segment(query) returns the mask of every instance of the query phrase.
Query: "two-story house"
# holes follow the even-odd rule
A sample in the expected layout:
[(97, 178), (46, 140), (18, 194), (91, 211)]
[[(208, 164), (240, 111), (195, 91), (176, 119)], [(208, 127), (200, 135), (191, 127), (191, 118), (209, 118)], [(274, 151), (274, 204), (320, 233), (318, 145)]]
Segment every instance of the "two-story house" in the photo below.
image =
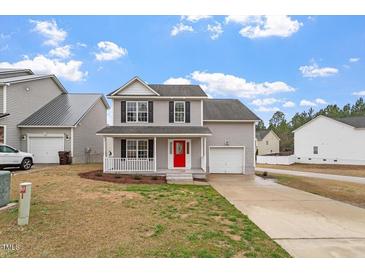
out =
[[(260, 119), (238, 100), (228, 99), (209, 99), (205, 92), (197, 85), (171, 85), (149, 84), (135, 76), (131, 81), (106, 96), (112, 100), (113, 112), (113, 124), (98, 131), (97, 135), (104, 136), (104, 172), (127, 173), (156, 173), (160, 174), (185, 173), (198, 177), (207, 173), (234, 173), (253, 174), (255, 162), (255, 122)], [(107, 138), (112, 138), (111, 150), (107, 151)]]
[[(101, 136), (95, 136), (95, 132), (106, 124), (106, 111), (109, 106), (103, 94), (73, 93), (68, 93), (56, 76), (52, 75), (35, 75), (30, 69), (0, 69), (0, 142), (20, 150), (34, 154), (34, 163), (58, 163), (58, 151), (71, 151), (74, 163), (97, 162), (102, 162), (103, 143)], [(9, 149), (5, 151), (0, 151), (0, 153), (11, 154), (13, 150)]]

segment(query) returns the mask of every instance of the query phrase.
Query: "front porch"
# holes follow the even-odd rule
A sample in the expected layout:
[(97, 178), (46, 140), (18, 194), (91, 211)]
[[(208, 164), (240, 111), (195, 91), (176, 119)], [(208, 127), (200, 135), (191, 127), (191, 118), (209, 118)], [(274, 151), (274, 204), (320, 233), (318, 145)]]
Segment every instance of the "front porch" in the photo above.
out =
[[(115, 136), (111, 137), (104, 136), (104, 149), (103, 170), (105, 173), (134, 174), (140, 174), (149, 175), (153, 174), (166, 176), (168, 174), (190, 174), (197, 178), (205, 178), (207, 164), (206, 163), (206, 137), (195, 137), (190, 136), (177, 138), (171, 137), (153, 137), (147, 136), (143, 138), (126, 138), (123, 136)], [(106, 138), (110, 138), (110, 144), (108, 147)]]

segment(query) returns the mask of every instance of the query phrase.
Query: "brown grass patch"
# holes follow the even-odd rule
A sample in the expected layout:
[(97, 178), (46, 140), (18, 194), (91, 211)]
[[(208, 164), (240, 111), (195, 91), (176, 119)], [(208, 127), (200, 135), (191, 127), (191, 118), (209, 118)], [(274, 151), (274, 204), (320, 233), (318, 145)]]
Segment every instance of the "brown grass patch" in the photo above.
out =
[(82, 178), (99, 181), (104, 181), (121, 184), (161, 184), (166, 183), (166, 178), (163, 176), (149, 176), (135, 175), (117, 174), (103, 173), (103, 171), (101, 170), (95, 170), (91, 171), (78, 174)]
[(257, 164), (257, 167), (264, 168), (280, 169), (287, 170), (300, 171), (330, 174), (361, 177), (365, 177), (365, 166), (357, 165), (342, 165), (320, 164), (301, 164), (297, 163), (290, 165), (277, 165), (261, 164)]
[[(272, 178), (277, 179), (277, 182), (283, 185), (291, 187), (336, 200), (360, 207), (365, 208), (365, 185), (348, 182), (344, 182), (331, 180), (303, 177), (286, 175), (282, 175), (274, 174), (270, 173), (269, 177)], [(260, 172), (255, 173), (260, 176), (263, 174)]]

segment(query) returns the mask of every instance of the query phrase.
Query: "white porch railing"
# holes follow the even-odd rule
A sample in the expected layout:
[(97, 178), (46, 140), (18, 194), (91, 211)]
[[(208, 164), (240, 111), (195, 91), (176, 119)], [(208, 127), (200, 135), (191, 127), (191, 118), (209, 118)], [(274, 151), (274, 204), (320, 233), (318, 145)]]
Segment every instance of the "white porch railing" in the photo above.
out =
[(155, 171), (156, 166), (155, 165), (155, 158), (136, 159), (124, 158), (104, 157), (104, 167), (103, 165), (104, 172), (138, 172)]

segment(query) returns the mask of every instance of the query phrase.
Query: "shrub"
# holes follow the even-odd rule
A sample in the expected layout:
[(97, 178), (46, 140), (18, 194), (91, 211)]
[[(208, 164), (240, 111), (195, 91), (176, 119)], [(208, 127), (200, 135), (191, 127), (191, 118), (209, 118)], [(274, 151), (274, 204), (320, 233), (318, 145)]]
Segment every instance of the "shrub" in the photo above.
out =
[(158, 180), (160, 178), (157, 176), (152, 176), (152, 180)]
[(102, 173), (96, 173), (95, 176), (100, 177), (104, 176), (103, 175)]
[(265, 177), (269, 176), (268, 175), (268, 174), (265, 170), (263, 173), (264, 178)]
[(134, 175), (133, 178), (135, 180), (140, 180), (143, 178), (139, 175)]
[(118, 179), (122, 177), (120, 175), (116, 175), (115, 174), (114, 178)]

